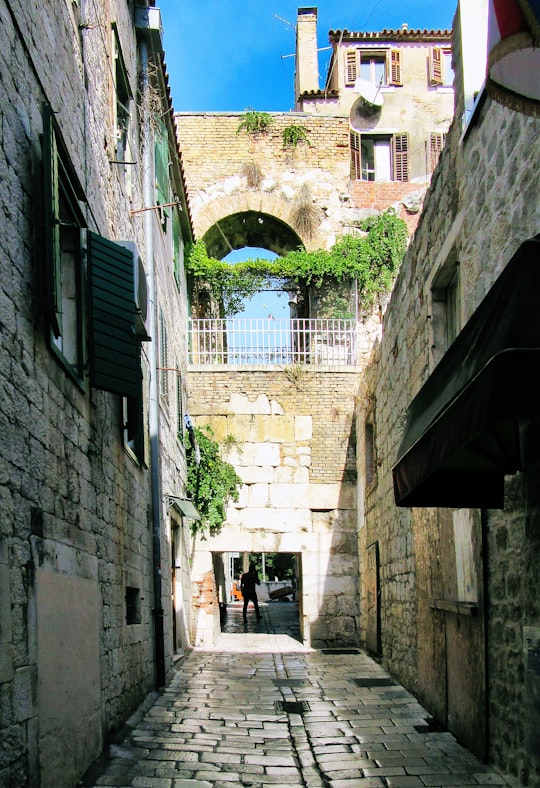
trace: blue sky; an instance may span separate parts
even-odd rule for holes
[[[321,0],[312,4],[287,0],[157,0],[156,4],[161,10],[165,34],[164,45],[174,107],[176,111],[242,111],[249,107],[263,111],[288,111],[294,108],[294,57],[285,57],[295,51],[295,26],[298,6],[318,6],[318,31],[319,47],[328,47],[328,31],[346,28],[355,31],[371,31],[400,27],[405,22],[412,28],[445,29],[451,27],[457,0],[401,0]],[[329,55],[327,50],[319,53],[320,86],[323,87]]]

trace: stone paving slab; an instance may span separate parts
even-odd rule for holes
[[[194,788],[242,786],[273,788],[298,785],[310,788],[369,788],[377,786],[392,788],[451,786],[511,786],[457,743],[449,732],[421,732],[429,715],[402,686],[378,686],[377,679],[389,679],[388,674],[363,652],[349,654],[325,653],[305,648],[300,642],[286,635],[260,634],[258,621],[253,631],[222,634],[215,650],[192,650],[177,665],[177,674],[161,695],[153,694],[151,701],[129,721],[126,739],[112,746],[81,784],[87,788]],[[295,702],[292,713],[280,709],[276,701],[306,701],[310,709],[300,713]],[[358,686],[357,679],[373,679],[369,687]]]

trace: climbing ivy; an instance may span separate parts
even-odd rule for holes
[[[210,290],[215,300],[220,303],[226,316],[237,314],[243,310],[243,301],[265,287],[280,281],[284,290],[291,289],[291,285],[302,287],[310,286],[320,290],[329,289],[338,282],[357,280],[359,304],[366,312],[384,295],[390,292],[406,249],[407,235],[406,225],[391,209],[361,222],[359,229],[365,234],[344,236],[329,250],[308,251],[300,248],[272,261],[259,259],[250,260],[232,265],[209,257],[204,242],[198,241],[187,250],[186,265],[188,273],[205,284]]]
[[[195,451],[187,432],[184,438],[188,470],[187,486],[189,494],[194,501],[201,516],[201,521],[192,521],[192,532],[203,536],[207,533],[214,535],[220,532],[226,517],[226,505],[229,500],[237,501],[242,481],[235,471],[233,466],[221,457],[219,443],[213,438],[214,434],[210,426],[202,428],[194,427],[194,434],[200,453],[200,462],[197,466]]]

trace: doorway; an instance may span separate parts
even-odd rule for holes
[[[216,582],[221,611],[221,631],[230,634],[245,632],[246,628],[243,618],[243,599],[240,588],[242,576],[253,563],[258,575],[259,584],[256,588],[261,618],[256,620],[252,604],[248,604],[247,619],[248,630],[268,634],[280,634],[287,635],[302,642],[302,576],[301,553],[262,553],[232,552],[219,554],[221,559],[222,572],[218,571],[214,559]],[[220,588],[220,574],[223,579],[223,587]]]
[[[182,523],[171,516],[171,588],[172,624],[173,654],[182,653],[186,647],[190,645],[189,620],[190,602],[191,598],[188,556]]]

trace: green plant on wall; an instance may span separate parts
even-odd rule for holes
[[[272,261],[259,259],[247,261],[233,265],[209,257],[204,242],[199,241],[187,250],[186,261],[186,271],[194,278],[204,282],[211,291],[216,301],[221,304],[224,316],[232,316],[242,311],[244,299],[248,298],[265,287],[280,281],[284,290],[312,287],[323,293],[335,287],[336,283],[357,281],[359,307],[367,313],[381,297],[390,292],[406,250],[407,236],[406,223],[390,210],[367,219],[360,225],[363,235],[345,235],[329,250],[318,250],[310,251],[300,248]]]
[[[196,453],[187,433],[185,434],[184,443],[186,450],[188,473],[187,485],[189,493],[201,516],[201,521],[192,521],[192,533],[216,535],[221,529],[226,517],[226,506],[229,500],[237,501],[242,481],[235,471],[233,466],[221,457],[219,444],[214,438],[214,434],[210,426],[202,428],[194,427],[194,435],[200,454],[200,463],[196,464]]]
[[[299,143],[304,143],[310,146],[311,144],[309,140],[307,129],[303,126],[298,124],[291,124],[283,129],[282,134],[283,146],[286,148],[296,148]]]
[[[245,112],[238,126],[236,133],[245,132],[249,134],[256,135],[266,133],[273,121],[270,113],[253,110],[252,108],[248,108]]]
[[[319,318],[334,319],[350,319],[354,317],[354,314],[350,308],[348,299],[331,288],[328,292],[321,294],[318,300],[318,307],[317,314]]]

